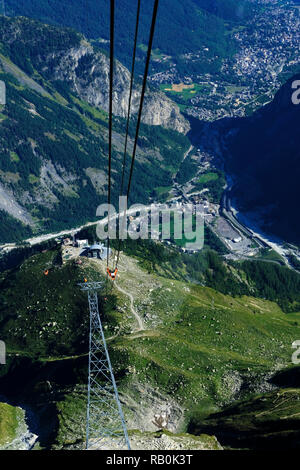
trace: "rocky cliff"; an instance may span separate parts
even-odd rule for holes
[[[108,111],[109,77],[109,58],[103,53],[96,49],[78,34],[75,39],[74,34],[71,30],[52,27],[26,18],[19,17],[12,19],[8,18],[2,19],[2,27],[0,33],[0,37],[4,43],[9,44],[11,50],[22,50],[31,45],[34,37],[36,42],[34,46],[36,53],[34,59],[34,67],[50,80],[60,80],[68,84],[77,95],[92,105]],[[162,93],[147,90],[142,119],[145,124],[158,125],[183,133],[187,133],[190,127],[188,122],[181,114],[178,106]],[[123,117],[127,116],[130,76],[130,72],[117,60],[115,64],[113,113]],[[138,110],[140,95],[140,83],[135,85],[132,109],[135,114]],[[39,35],[28,36],[30,27]]]
[[[94,51],[93,47],[84,41],[78,47],[47,55],[43,67],[55,80],[61,80],[69,84],[74,91],[83,99],[92,105],[108,111],[109,79],[109,58],[102,53]],[[148,91],[145,98],[142,119],[144,123],[151,125],[160,125],[166,128],[172,129],[182,133],[187,133],[189,129],[189,124],[180,113],[178,106],[174,103],[162,93],[158,92]],[[113,105],[113,113],[119,116],[126,117],[128,108],[130,73],[120,62],[116,61],[115,66]],[[132,112],[137,114],[140,100],[140,86],[135,86],[132,99]]]

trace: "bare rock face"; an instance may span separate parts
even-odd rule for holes
[[[61,80],[67,82],[77,94],[91,105],[108,111],[109,101],[109,58],[101,52],[95,52],[93,48],[89,43],[82,41],[80,46],[71,48],[67,50],[52,53],[47,55],[45,63],[43,67],[43,71],[51,74],[53,80]],[[182,116],[177,105],[174,103],[161,92],[147,92],[145,98],[142,119],[143,122],[150,125],[160,125],[166,128],[172,129],[182,133],[187,133],[190,128],[188,121]],[[130,73],[120,62],[116,61],[114,73],[113,112],[117,115],[123,117],[127,117],[130,77]],[[139,106],[141,85],[134,87],[132,102],[132,109],[133,113],[137,113]]]
[[[162,430],[155,433],[134,431],[130,432],[129,435],[131,450],[201,450],[201,451],[208,450],[224,450],[214,435],[212,436],[204,434],[197,436],[184,433],[180,434],[173,434],[167,431]],[[112,438],[104,438],[101,442],[90,440],[90,450],[127,450],[126,446],[120,447],[119,443],[120,439]],[[168,460],[169,464],[173,461]]]
[[[190,130],[190,126],[187,120],[183,118],[177,105],[176,105],[168,98],[162,93],[154,93],[151,95],[146,95],[144,108],[143,115],[143,122],[150,125],[160,125],[167,128],[173,129],[181,133],[186,134]]]
[[[34,66],[42,75],[46,75],[47,80],[60,80],[69,84],[72,90],[91,105],[108,111],[109,81],[109,58],[103,53],[94,49],[92,45],[78,33],[66,28],[59,28],[41,23],[27,18],[19,17],[15,18],[3,18],[4,24],[0,31],[0,40],[10,47],[25,48],[30,47]],[[148,91],[145,98],[142,120],[145,124],[158,125],[186,134],[190,128],[189,122],[181,114],[178,106],[163,93]],[[116,116],[127,117],[130,77],[130,72],[119,61],[115,61],[114,78],[113,111]],[[132,113],[137,113],[139,107],[141,83],[135,84],[132,99]],[[39,91],[45,94],[40,85],[35,84]]]

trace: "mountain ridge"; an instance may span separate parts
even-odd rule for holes
[[[234,48],[234,41],[229,40],[226,34],[226,24],[230,22],[236,25],[249,17],[257,6],[246,0],[240,0],[238,7],[235,0],[227,0],[225,4],[222,0],[186,0],[182,2],[178,0],[166,0],[160,2],[154,41],[154,49],[158,49],[161,53],[171,55],[180,61],[180,55],[191,51],[195,52],[206,45],[212,50],[212,56],[230,53]],[[45,0],[7,0],[7,14],[12,15],[23,15],[35,18],[51,24],[59,24],[75,28],[93,40],[100,40],[99,45],[107,49],[109,37],[108,17],[109,13],[109,4],[104,0],[100,0],[96,3],[91,0],[79,0],[76,4],[76,8],[71,0],[58,1],[52,0],[51,4]],[[136,4],[130,0],[119,0],[116,12],[116,52],[118,57],[125,66],[130,67],[134,30]],[[139,38],[139,46],[147,44],[149,33],[153,2],[147,1],[142,4],[140,19]],[[138,47],[137,55],[138,59],[137,68],[140,74],[143,66],[142,56]],[[209,60],[205,62],[205,67],[209,66]]]

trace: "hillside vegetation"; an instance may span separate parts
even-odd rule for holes
[[[187,274],[183,266],[172,279],[160,275],[168,265],[167,261],[154,263],[155,271],[142,260],[122,254],[117,287],[109,291],[109,301],[105,302],[100,294],[100,306],[112,361],[122,400],[129,429],[139,429],[143,431],[155,431],[154,414],[168,406],[170,410],[169,430],[176,433],[186,430],[190,422],[201,421],[211,413],[239,398],[247,399],[256,393],[266,392],[274,387],[268,380],[275,372],[289,366],[291,359],[291,343],[300,335],[299,312],[285,314],[276,303],[246,295],[233,297],[208,287],[192,284],[174,277]],[[45,447],[76,446],[83,442],[86,397],[88,308],[86,297],[77,285],[86,275],[90,280],[103,279],[105,263],[86,260],[80,267],[71,260],[62,266],[58,247],[45,252],[31,256],[18,269],[2,273],[0,322],[2,334],[8,349],[8,364],[1,369],[0,387],[3,393],[30,404],[39,416],[41,427],[40,444]],[[143,321],[144,329],[140,330],[131,309],[128,292],[133,296],[133,308]],[[50,271],[48,276],[43,275],[46,268]]]
[[[236,46],[234,40],[226,33],[231,30],[232,26],[242,24],[252,15],[256,6],[246,0],[239,1],[239,5],[233,0],[187,0],[183,3],[179,0],[167,0],[160,3],[154,43],[154,49],[159,53],[172,55],[183,68],[187,67],[180,59],[180,54],[197,52],[205,46],[209,49],[208,59],[196,64],[198,73],[209,70],[216,71],[220,66],[222,58],[230,56],[235,50]],[[107,41],[109,37],[108,19],[109,11],[109,4],[104,0],[98,2],[81,0],[77,2],[75,7],[71,0],[58,1],[54,0],[50,3],[45,0],[7,0],[7,7],[9,15],[20,15],[32,17],[53,24],[59,24],[72,27],[85,34],[88,38],[95,39],[101,38]],[[130,0],[120,0],[116,12],[116,55],[125,65],[130,66],[136,10],[135,3]],[[139,44],[147,45],[152,11],[152,2],[147,1],[142,4],[141,21],[139,36]],[[143,66],[143,61],[140,59],[137,65],[141,72]],[[99,45],[103,48],[107,48],[107,44],[101,41]],[[211,61],[216,56],[220,58],[216,61]]]
[[[24,412],[19,408],[14,407],[5,403],[0,403],[0,451],[7,444],[14,440],[17,437],[19,428],[22,426],[22,422],[24,418]]]
[[[44,63],[39,54],[40,50],[52,57],[51,67],[56,67],[59,56],[68,49],[77,46],[81,39],[79,34],[69,30],[51,27],[25,19],[15,21],[0,17],[0,79],[5,81],[7,89],[7,105],[1,109],[0,126],[0,141],[2,158],[0,164],[0,185],[11,204],[1,203],[0,210],[9,207],[11,217],[7,217],[0,232],[0,242],[14,241],[28,236],[33,232],[55,230],[78,225],[89,220],[95,220],[97,206],[106,200],[107,185],[108,117],[105,111],[91,106],[74,92],[65,82],[49,79],[47,73],[42,71]],[[132,185],[131,202],[147,202],[155,193],[155,188],[169,187],[172,182],[172,175],[177,172],[183,156],[189,145],[187,137],[174,131],[157,126],[142,124]],[[120,184],[125,126],[125,119],[116,117],[114,123],[113,173],[112,178],[113,188],[119,188]],[[7,41],[7,26],[19,36],[19,41]],[[134,118],[130,128],[129,152],[135,130]],[[113,203],[117,202],[118,191],[113,191]],[[129,177],[127,168],[125,178]],[[4,218],[0,211],[0,219]]]

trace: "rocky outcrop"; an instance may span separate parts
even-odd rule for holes
[[[0,24],[0,41],[7,45],[13,51],[18,51],[18,56],[29,48],[30,52],[30,59],[34,68],[48,79],[61,80],[68,83],[80,98],[86,99],[87,103],[108,111],[109,78],[109,58],[103,53],[97,50],[78,33],[72,30],[44,24],[28,18],[20,17],[14,18],[2,17]],[[158,125],[186,134],[190,128],[189,122],[181,114],[178,106],[162,93],[148,90],[145,101],[142,120],[145,124]],[[116,115],[125,117],[127,113],[130,77],[129,71],[119,61],[115,61],[114,94],[113,111]],[[133,93],[133,101],[132,110],[134,114],[138,111],[140,95],[140,86],[136,86]],[[48,93],[41,86],[34,83],[42,94]],[[27,66],[29,62],[24,56],[25,67],[33,72],[33,68]],[[27,80],[32,86],[32,79],[37,77],[31,77]]]
[[[223,450],[222,447],[214,436],[203,434],[199,436],[195,436],[185,433],[179,434],[175,434],[165,431],[160,431],[155,433],[134,431],[129,433],[129,435],[131,450],[209,450]],[[112,439],[106,438],[99,443],[97,440],[95,443],[94,447],[91,439],[90,448],[92,450],[121,450],[117,439]],[[123,450],[126,450],[125,445]]]
[[[150,125],[160,125],[167,128],[173,129],[181,133],[186,133],[190,130],[190,126],[188,122],[180,113],[178,106],[176,105],[168,98],[162,93],[152,93],[145,96],[145,102],[143,114],[143,121]]]
[[[108,111],[109,85],[109,58],[101,52],[96,52],[89,43],[82,41],[81,45],[64,51],[50,53],[43,60],[43,71],[51,75],[52,79],[67,82],[78,96],[86,101],[91,105]],[[148,90],[145,99],[142,118],[143,122],[150,125],[160,125],[166,128],[172,129],[182,133],[187,133],[190,128],[188,121],[182,116],[177,105],[174,103],[162,93]],[[130,77],[130,72],[119,62],[115,61],[114,82],[113,107],[114,114],[124,117],[127,117]],[[133,113],[137,113],[139,107],[140,93],[140,85],[134,88],[132,99],[132,109]]]
[[[10,215],[23,223],[27,225],[32,225],[33,221],[31,216],[26,209],[25,209],[18,203],[11,190],[6,187],[0,182],[0,210],[6,211]]]
[[[30,431],[26,422],[25,414],[25,410],[19,407],[15,407],[5,403],[0,403],[0,427],[1,431],[0,442],[0,451],[5,450],[28,450],[32,449],[38,437],[38,436]]]

